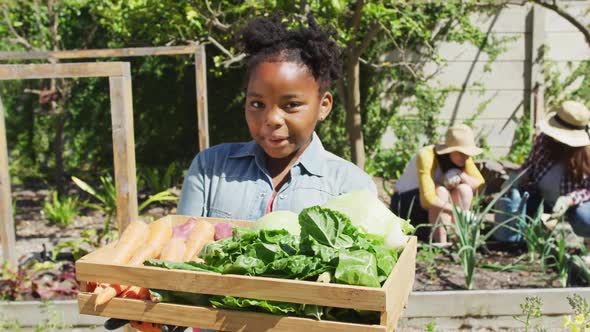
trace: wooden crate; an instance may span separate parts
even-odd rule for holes
[[[93,281],[204,294],[222,295],[317,305],[375,311],[381,312],[380,325],[355,324],[329,321],[320,321],[308,318],[289,317],[260,313],[218,309],[207,307],[161,303],[140,300],[116,298],[101,306],[95,307],[94,297],[91,293],[81,292],[78,296],[80,314],[86,314],[117,318],[195,327],[226,331],[292,331],[305,329],[306,332],[353,331],[393,331],[396,327],[413,285],[415,273],[415,261],[417,246],[416,237],[411,237],[389,277],[381,288],[377,288],[293,280],[235,275],[227,275],[139,266],[113,265],[95,262],[93,258],[101,249],[85,256],[76,262],[76,273],[79,281]],[[250,226],[250,222],[245,221],[209,218],[198,218],[214,223],[231,223],[238,226]],[[190,217],[170,215],[165,217],[170,219],[175,224],[183,223]]]

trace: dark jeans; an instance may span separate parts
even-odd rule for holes
[[[576,235],[584,237],[590,237],[590,201],[585,201],[568,209],[565,215],[566,219],[571,225]],[[527,215],[533,217],[535,216],[539,207],[542,202],[542,198],[540,195],[532,193],[527,203]],[[552,212],[553,205],[544,203],[543,208],[543,212],[548,213]]]
[[[420,206],[420,199],[419,188],[402,193],[395,193],[391,199],[390,208],[398,217],[405,219],[409,219],[412,225],[417,228],[416,233],[417,237],[422,241],[427,241],[430,234],[430,227],[424,227],[429,225],[428,216],[428,211]],[[417,226],[422,225],[421,228]]]

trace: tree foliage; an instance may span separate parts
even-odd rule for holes
[[[338,43],[343,48],[344,76],[333,89],[338,101],[331,116],[317,128],[327,148],[362,165],[367,153],[367,169],[377,175],[396,174],[419,145],[436,140],[440,112],[449,91],[458,88],[432,85],[433,80],[446,63],[436,49],[443,42],[474,45],[489,55],[492,62],[504,49],[504,40],[489,35],[470,20],[472,14],[492,15],[502,8],[499,4],[482,4],[474,0],[422,3],[368,0],[301,0],[291,1],[275,0],[219,1],[123,0],[89,1],[84,0],[0,0],[0,44],[4,50],[109,48],[118,47],[176,45],[198,42],[207,43],[208,89],[211,143],[249,139],[243,113],[243,56],[236,52],[235,34],[252,17],[280,11],[303,18],[311,12],[322,25],[335,29]],[[122,59],[132,63],[136,149],[138,164],[166,168],[171,161],[180,160],[181,165],[187,165],[197,148],[194,73],[191,58],[184,56]],[[64,148],[65,169],[67,173],[99,172],[112,166],[108,84],[105,79],[72,80],[65,109]],[[55,121],[36,101],[36,96],[22,93],[26,89],[39,89],[39,81],[1,83],[0,92],[7,110],[9,142],[14,170],[31,175],[45,174],[56,167],[55,160],[46,156],[53,149]],[[393,150],[381,150],[381,139],[388,128],[392,128],[398,140]],[[58,10],[58,25],[48,14]]]

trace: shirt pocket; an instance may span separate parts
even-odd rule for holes
[[[225,211],[219,208],[218,208],[213,207],[209,209],[208,217],[217,218],[227,219],[231,219],[232,217],[232,213],[229,211]]]
[[[208,214],[210,217],[223,218],[244,219],[250,212],[252,208],[252,203],[254,199],[253,195],[257,193],[255,182],[248,178],[236,177],[220,177],[215,190],[215,194],[210,204]]]

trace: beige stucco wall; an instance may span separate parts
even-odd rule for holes
[[[519,119],[530,102],[530,90],[536,78],[540,77],[539,68],[533,66],[531,60],[536,55],[532,50],[534,45],[546,44],[549,48],[546,58],[555,61],[564,74],[570,71],[582,61],[590,58],[590,47],[585,42],[582,34],[568,22],[554,13],[538,6],[534,11],[531,3],[523,6],[511,5],[492,16],[475,16],[471,18],[484,30],[498,37],[512,37],[516,39],[508,44],[508,48],[491,66],[490,72],[484,69],[490,58],[473,46],[450,43],[442,45],[439,49],[441,54],[449,63],[431,82],[433,87],[467,87],[464,91],[451,92],[441,113],[441,119],[447,123],[460,122],[471,117],[481,104],[491,100],[485,109],[473,123],[478,134],[485,136],[492,149],[492,154],[496,157],[501,157],[509,151]],[[590,5],[590,1],[562,1],[559,5],[567,7],[568,12],[581,19],[583,23],[590,24],[590,14],[586,13]],[[395,139],[393,131],[389,131],[383,136],[383,146],[391,146]],[[435,64],[427,64],[426,71],[433,71],[437,68]],[[410,108],[403,108],[401,112],[408,113],[415,111]],[[486,90],[482,93],[477,83],[482,83]],[[445,132],[446,128],[440,128],[441,132]]]

